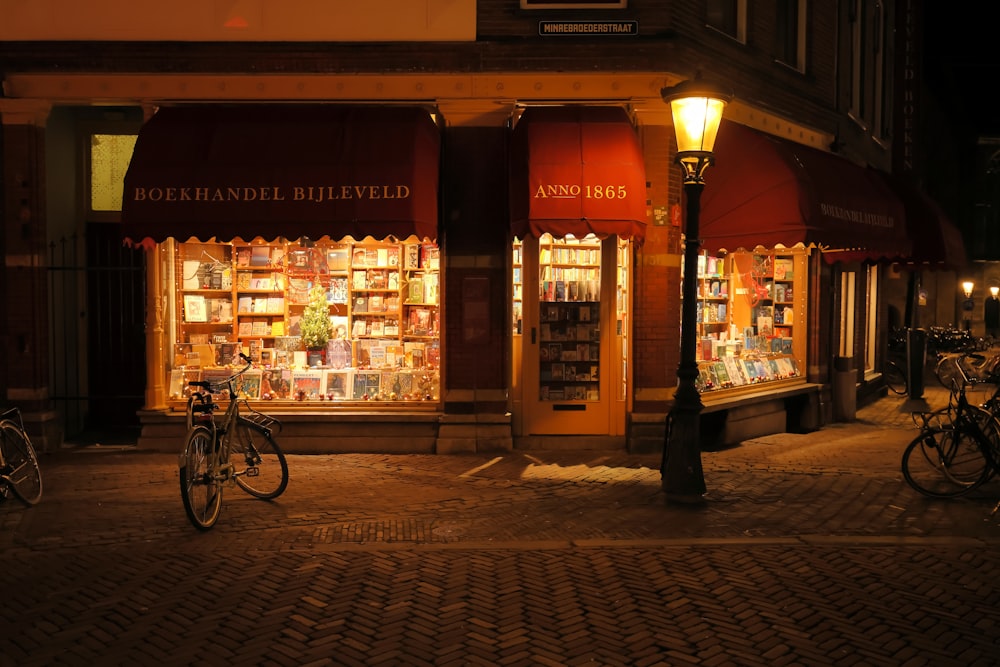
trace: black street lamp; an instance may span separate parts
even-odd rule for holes
[[[681,82],[675,86],[661,90],[662,99],[670,104],[678,147],[677,160],[683,171],[683,183],[687,205],[684,233],[684,264],[683,268],[680,359],[677,372],[678,382],[673,405],[667,417],[665,442],[661,467],[662,486],[668,500],[687,503],[701,502],[706,491],[701,459],[700,436],[700,414],[703,408],[696,382],[698,375],[696,317],[697,285],[697,264],[700,245],[699,232],[700,199],[704,184],[703,174],[714,161],[713,150],[724,107],[733,98],[733,94],[699,80]]]

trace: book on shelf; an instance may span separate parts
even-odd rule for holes
[[[199,323],[208,321],[208,311],[205,297],[200,295],[184,295],[183,299],[184,311],[184,319],[186,322]]]
[[[252,322],[248,320],[241,320],[238,325],[238,334],[240,337],[253,335],[252,328]]]
[[[270,264],[275,267],[282,267],[285,259],[286,249],[282,246],[271,247]]]
[[[794,271],[794,266],[793,259],[789,258],[774,258],[774,278],[777,280],[789,280],[793,279]]]
[[[354,270],[352,273],[352,288],[355,290],[364,290],[367,286],[367,272],[363,270]]]
[[[182,264],[182,283],[183,289],[202,289],[201,274],[201,262],[198,260],[184,260]]]
[[[425,344],[422,342],[409,342],[404,342],[404,365],[409,368],[422,368],[425,363]]]
[[[348,296],[347,279],[342,277],[332,277],[330,283],[330,288],[328,294],[328,303],[335,304],[348,304]]]
[[[384,299],[382,295],[371,295],[368,299],[368,312],[383,312],[385,309]]]
[[[405,269],[417,269],[420,265],[420,246],[416,244],[406,244],[402,247],[404,248],[403,265]]]
[[[327,250],[327,265],[330,271],[342,272],[347,270],[348,266],[348,248],[335,248]]]
[[[380,393],[381,372],[375,371],[356,371],[354,375],[353,400],[362,400],[374,398]]]
[[[384,336],[384,319],[380,318],[376,318],[371,321],[371,328],[370,335],[375,336]]]
[[[251,251],[249,247],[238,247],[236,250],[236,266],[241,268],[250,266]]]
[[[414,335],[429,335],[431,332],[431,314],[429,309],[425,308],[411,308],[409,314],[409,332]]]
[[[424,287],[423,278],[416,276],[410,278],[408,285],[408,294],[407,303],[422,303],[424,296]]]
[[[284,298],[279,296],[270,296],[267,300],[267,307],[266,312],[271,313],[283,313],[284,309]]]
[[[368,296],[364,295],[354,296],[353,305],[353,311],[359,313],[368,312],[369,306],[369,300]]]
[[[253,298],[249,296],[238,296],[238,313],[243,314],[252,312],[253,308]]]
[[[263,318],[257,318],[252,321],[252,326],[251,335],[256,336],[266,336],[270,335],[268,319]]]
[[[429,273],[424,275],[423,280],[423,302],[430,304],[437,304],[439,295],[438,275]]]
[[[389,248],[379,248],[375,250],[377,254],[376,266],[381,267],[389,267]]]
[[[306,399],[318,399],[321,390],[323,378],[323,372],[319,370],[296,370],[291,373],[291,383],[290,390],[293,397],[301,396]]]
[[[386,351],[384,347],[380,345],[376,345],[368,348],[369,356],[369,364],[371,368],[382,368],[386,366]]]
[[[428,269],[435,270],[439,268],[440,251],[436,245],[428,244],[420,245],[421,267]]]
[[[270,336],[284,336],[285,324],[283,320],[274,320],[271,325],[271,329]]]
[[[270,246],[253,246],[251,250],[250,263],[250,267],[267,267],[270,263]]]

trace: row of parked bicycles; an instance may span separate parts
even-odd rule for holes
[[[907,445],[902,457],[902,472],[908,484],[923,495],[933,498],[953,498],[967,494],[988,482],[1000,472],[1000,355],[990,355],[971,349],[939,354],[935,368],[936,379],[951,391],[947,407],[934,411],[911,414],[920,433]],[[985,400],[972,402],[968,396],[969,388],[985,385],[993,388],[976,396],[986,396]],[[1000,508],[999,502],[994,512]]]

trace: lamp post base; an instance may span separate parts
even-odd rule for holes
[[[702,407],[699,394],[692,384],[681,382],[675,398],[675,404],[667,417],[667,429],[663,461],[661,469],[662,488],[668,501],[687,504],[703,503],[706,489],[702,465],[700,447],[700,414]]]

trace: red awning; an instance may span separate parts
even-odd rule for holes
[[[905,227],[903,206],[899,199],[874,172],[838,156],[762,133],[726,120],[720,128],[714,152],[716,163],[707,171],[700,218],[703,246],[707,251],[751,249],[758,245],[769,248],[779,244],[790,247],[800,243],[821,248],[829,262],[843,258],[873,260],[908,254],[910,246]]]
[[[363,107],[328,105],[217,105],[162,108],[141,128],[124,184],[123,235],[135,242],[195,238],[203,239],[299,238],[384,237],[433,239],[437,238],[440,132],[426,110],[412,107]]]
[[[912,243],[912,249],[908,256],[900,257],[900,261],[926,265],[930,268],[938,268],[952,270],[964,267],[968,261],[963,238],[960,231],[936,202],[921,190],[898,177],[880,174],[890,188],[897,194],[904,205],[907,231]]]
[[[520,238],[547,233],[560,237],[570,234],[580,237],[593,233],[600,237],[617,236],[643,240],[647,218],[644,162],[636,133],[624,109],[616,107],[563,106],[559,107],[533,107],[525,110],[513,130],[510,172],[510,200],[513,235]]]

